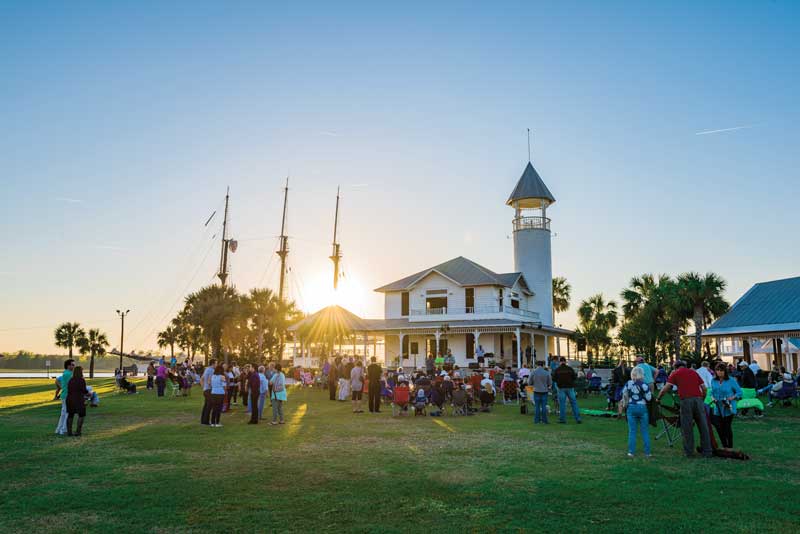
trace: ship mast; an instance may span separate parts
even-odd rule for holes
[[[338,289],[339,271],[339,264],[341,257],[340,246],[337,239],[339,204],[340,197],[339,192],[339,187],[337,187],[336,207],[332,249],[332,254],[329,259],[333,261],[334,266],[333,283],[334,290]]]
[[[224,216],[221,246],[220,264],[219,271],[217,275],[219,278],[223,287],[225,286],[228,275],[227,263],[228,257],[228,248],[227,227],[228,214],[229,194],[229,186],[226,191]]]
[[[281,261],[279,285],[279,301],[284,302],[285,290],[286,260],[289,251],[288,248],[288,237],[285,233],[288,196],[288,187],[289,179],[287,176],[284,192],[284,199],[280,239],[280,247],[277,253]]]

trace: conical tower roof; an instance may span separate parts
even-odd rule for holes
[[[555,199],[530,161],[529,161],[525,168],[523,173],[510,196],[506,205],[513,205],[517,200],[522,208],[532,207],[538,207],[541,205],[548,205],[554,203]]]

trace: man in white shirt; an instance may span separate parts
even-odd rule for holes
[[[708,361],[703,361],[701,367],[696,371],[697,373],[703,381],[707,389],[711,389],[711,383],[713,379],[713,375],[709,369],[710,365]]]
[[[529,369],[525,363],[519,371],[518,375],[520,379],[526,382],[531,373],[530,369]]]
[[[208,366],[204,370],[200,382],[203,390],[204,402],[201,414],[201,424],[208,426],[210,423],[211,401],[211,377],[213,376],[216,363],[216,359],[211,359]]]

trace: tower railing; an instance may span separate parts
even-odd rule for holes
[[[518,216],[513,219],[513,227],[514,231],[532,229],[550,230],[550,218],[542,216]]]

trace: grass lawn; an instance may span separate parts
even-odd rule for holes
[[[350,413],[349,404],[327,401],[327,392],[307,390],[291,391],[284,426],[248,425],[241,407],[223,416],[224,429],[199,426],[201,394],[187,399],[158,399],[139,382],[142,393],[132,396],[110,394],[110,378],[89,381],[102,394],[101,407],[89,410],[82,439],[54,436],[60,405],[52,399],[51,381],[4,379],[0,387],[0,532],[361,532],[621,532],[642,528],[651,532],[797,532],[800,488],[800,409],[772,407],[761,420],[737,420],[734,425],[735,445],[753,456],[751,461],[683,459],[679,442],[670,450],[664,441],[655,442],[653,459],[625,457],[626,425],[621,421],[588,417],[583,424],[536,426],[514,406],[498,406],[492,414],[455,418],[392,418],[389,406],[379,415]],[[600,398],[583,401],[584,406],[600,407]]]

